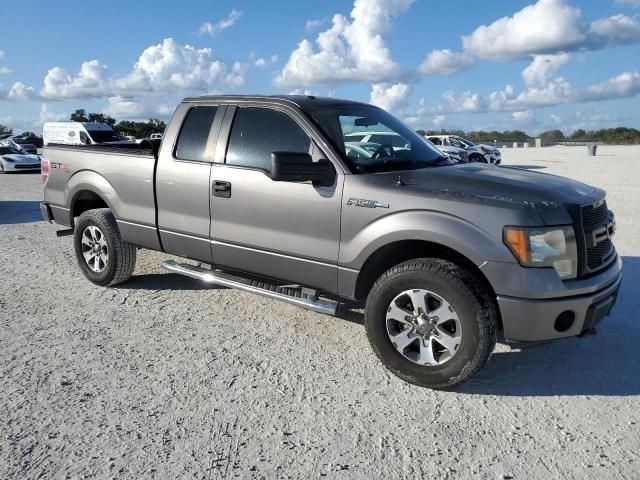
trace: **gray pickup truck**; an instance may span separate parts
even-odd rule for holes
[[[453,387],[472,377],[489,359],[498,337],[511,345],[588,334],[612,310],[622,277],[622,264],[611,241],[616,226],[602,190],[560,177],[513,168],[482,164],[454,164],[400,121],[379,108],[362,103],[305,96],[208,96],[185,99],[178,107],[162,139],[141,144],[138,149],[101,146],[46,146],[43,157],[44,202],[40,205],[45,219],[67,227],[58,235],[73,235],[77,260],[84,275],[93,283],[107,287],[126,281],[134,271],[137,249],[146,248],[190,259],[193,263],[162,262],[165,269],[208,282],[236,288],[333,315],[339,304],[364,305],[366,329],[373,350],[388,369],[408,382],[433,388]],[[386,131],[405,138],[402,147],[366,142],[370,155],[347,155],[346,141],[353,147],[349,132]]]

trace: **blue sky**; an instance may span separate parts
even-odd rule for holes
[[[375,103],[397,114],[415,128],[520,129],[533,133],[558,127],[568,133],[577,128],[591,129],[623,125],[640,128],[640,0],[550,0],[501,2],[402,0],[372,0],[305,2],[293,1],[196,1],[183,2],[153,1],[97,3],[71,0],[57,1],[22,1],[20,9],[28,19],[4,22],[0,35],[0,122],[19,131],[40,129],[43,121],[66,119],[75,108],[108,113],[119,119],[168,118],[182,96],[212,93],[304,93],[342,97]]]

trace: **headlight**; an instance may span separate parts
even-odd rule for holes
[[[4,161],[12,163],[16,161],[15,160],[10,158],[4,157],[1,158],[4,160]]]
[[[553,227],[504,227],[504,242],[510,249],[522,266],[529,267],[553,267],[562,280],[577,278],[577,248],[574,230],[572,226],[557,226]]]

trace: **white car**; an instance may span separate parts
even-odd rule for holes
[[[40,159],[38,155],[24,153],[14,147],[0,146],[0,173],[4,173],[26,171],[40,171],[41,165]]]
[[[425,137],[440,148],[440,146],[451,146],[465,149],[469,154],[469,162],[480,162],[494,164],[501,164],[501,154],[499,150],[492,146],[482,144],[478,145],[462,137],[455,135],[430,135]]]

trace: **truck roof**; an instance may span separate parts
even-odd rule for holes
[[[309,95],[205,95],[207,96],[188,97],[183,99],[182,103],[190,103],[212,101],[228,102],[241,101],[268,101],[274,103],[293,104],[303,109],[307,107],[320,106],[360,105],[369,105],[365,103],[329,97],[320,97]]]

